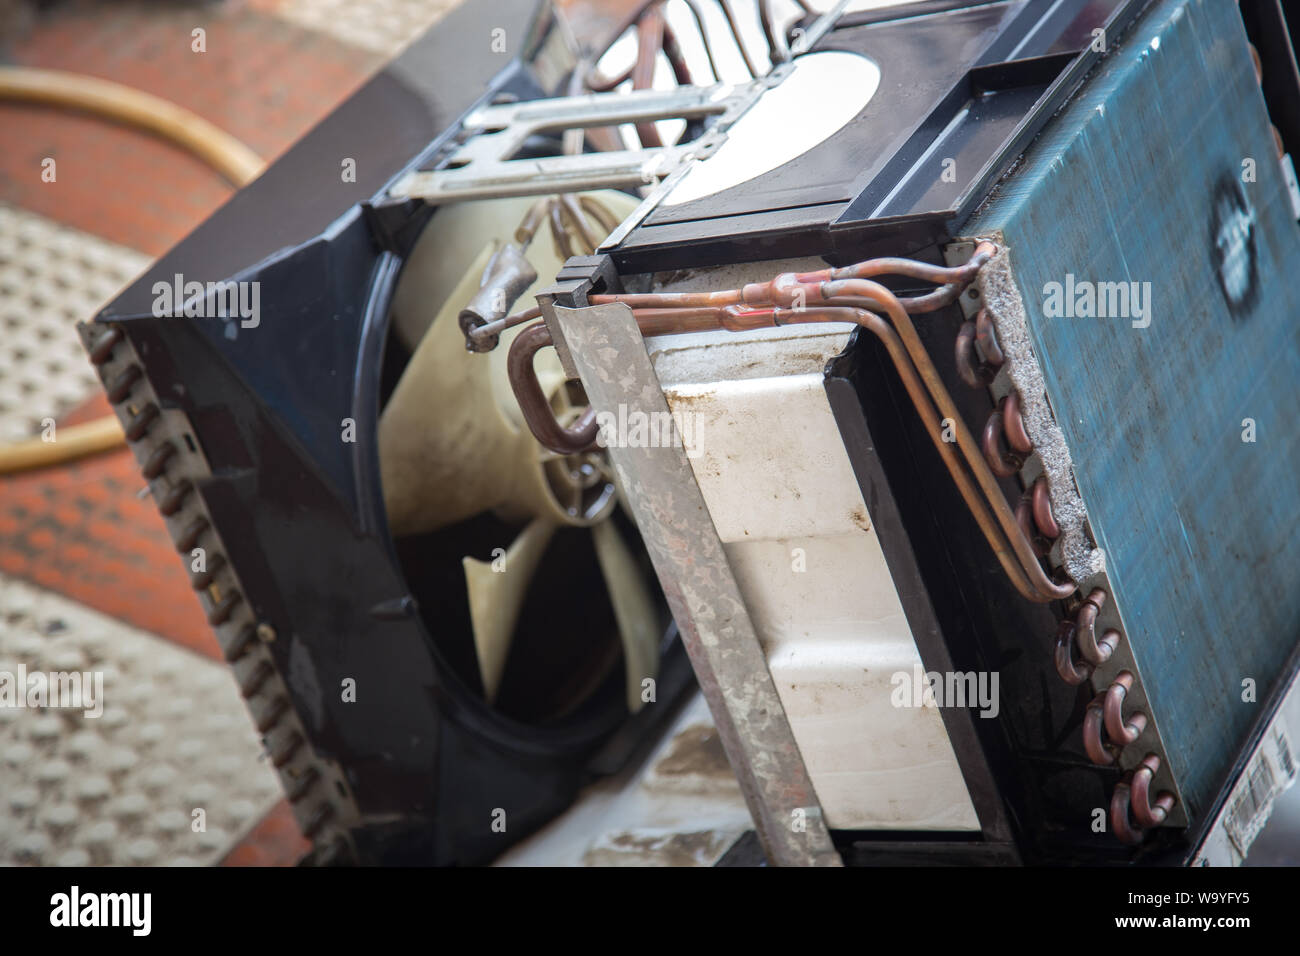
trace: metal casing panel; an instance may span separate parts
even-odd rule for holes
[[[1261,92],[1251,70],[1246,37],[1236,6],[1219,0],[1165,0],[1152,6],[1027,154],[1021,167],[963,229],[966,234],[1004,234],[1052,404],[1073,453],[1077,480],[1162,732],[1192,816],[1208,809],[1250,733],[1260,705],[1243,700],[1243,680],[1254,680],[1258,702],[1281,676],[1300,631],[1300,592],[1294,587],[1300,554],[1300,437],[1293,422],[1300,395],[1300,291],[1291,280],[1300,264],[1300,227],[1293,221]],[[1150,282],[1149,317],[1047,317],[1047,283],[1066,283],[1070,274],[1079,282]],[[1234,273],[1223,257],[1235,241],[1242,269]],[[1253,419],[1257,441],[1244,441],[1245,419]]]
[[[845,347],[847,326],[797,326],[737,334],[724,331],[651,339],[648,346],[668,404],[680,422],[692,469],[766,656],[767,664],[830,829],[836,830],[979,831],[980,823],[938,708],[896,693],[901,680],[909,689],[925,670],[864,500],[831,413],[823,382],[824,365]]]

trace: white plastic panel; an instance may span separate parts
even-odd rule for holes
[[[939,712],[935,707],[894,707],[892,677],[921,668],[920,658],[824,392],[823,367],[847,343],[847,328],[809,326],[741,334],[721,332],[651,339],[650,352],[674,416],[691,418],[682,431],[693,438],[692,466],[767,654],[769,667],[831,829],[978,830],[979,825]]]

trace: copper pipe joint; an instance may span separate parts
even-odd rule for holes
[[[1015,512],[1015,518],[1021,533],[1032,546],[1036,555],[1040,557],[1046,557],[1050,553],[1051,543],[1039,531],[1034,522],[1030,495],[1027,491],[1021,498],[1017,505]]]
[[[1076,659],[1074,638],[1075,626],[1073,622],[1067,619],[1059,624],[1055,650],[1055,663],[1058,674],[1066,683],[1072,686],[1080,685],[1090,678],[1094,670],[1092,665]]]
[[[1134,826],[1130,818],[1131,796],[1131,785],[1126,777],[1117,784],[1113,793],[1110,808],[1110,823],[1115,836],[1123,843],[1130,845],[1137,845],[1143,842],[1146,833],[1140,828]]]
[[[1163,823],[1177,801],[1174,795],[1166,791],[1161,791],[1153,805],[1150,801],[1150,787],[1154,777],[1160,767],[1160,759],[1155,753],[1147,755],[1133,772],[1131,784],[1131,808],[1133,816],[1140,827],[1147,828],[1156,827]]]
[[[1116,757],[1115,749],[1104,739],[1104,704],[1106,695],[1102,693],[1095,696],[1087,706],[1083,723],[1082,736],[1085,753],[1094,764],[1101,766],[1109,766],[1115,763]]]
[[[1095,629],[1096,618],[1107,597],[1106,592],[1099,588],[1094,588],[1076,614],[1077,641],[1081,655],[1092,664],[1099,665],[1109,660],[1119,643],[1121,636],[1117,630],[1109,629],[1104,633],[1100,642],[1097,639]]]
[[[542,445],[559,454],[574,454],[593,447],[599,430],[595,409],[590,407],[584,411],[575,424],[565,429],[557,420],[533,370],[533,359],[540,349],[553,344],[550,333],[543,321],[523,330],[512,342],[507,361],[509,378],[522,414],[531,431]]]
[[[967,321],[962,324],[957,336],[955,346],[955,364],[960,377],[969,387],[978,388],[986,386],[996,378],[997,369],[981,359],[974,349],[977,336],[977,329],[974,322]]]
[[[1105,693],[1104,706],[1104,725],[1109,738],[1119,746],[1125,746],[1135,742],[1147,725],[1147,717],[1145,713],[1135,711],[1126,721],[1123,716],[1123,706],[1128,692],[1136,679],[1130,671],[1123,671],[1114,680]]]
[[[977,313],[975,319],[976,341],[988,364],[999,369],[1005,362],[1005,355],[1001,347],[991,318],[986,308],[981,308]]]
[[[1161,762],[1156,754],[1148,754],[1134,771],[1127,774],[1117,785],[1111,800],[1110,817],[1112,829],[1120,841],[1129,845],[1138,845],[1144,841],[1147,830],[1163,823],[1177,801],[1170,792],[1161,792],[1153,805],[1149,799],[1149,790],[1152,778],[1159,768]]]
[[[985,460],[993,473],[1001,477],[1012,477],[1018,473],[1024,462],[1023,456],[1011,450],[1005,442],[1004,410],[1006,402],[1005,397],[990,415],[986,422],[981,438],[981,446]]]
[[[1032,511],[1034,522],[1041,534],[1047,539],[1054,540],[1060,536],[1061,530],[1055,519],[1052,511],[1049,490],[1045,476],[1040,476],[1035,481],[1030,491]]]

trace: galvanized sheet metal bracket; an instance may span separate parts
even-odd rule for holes
[[[590,94],[487,106],[468,114],[462,126],[467,137],[437,170],[413,170],[393,185],[388,194],[392,199],[421,199],[433,205],[464,200],[657,185],[696,160],[709,157],[726,138],[726,130],[769,88],[783,80],[791,71],[786,65],[745,84]],[[679,118],[687,120],[714,117],[706,132],[691,142],[647,149],[623,150],[545,157],[515,158],[531,135],[541,133]],[[655,202],[664,190],[655,189]],[[648,208],[633,219],[645,218]]]
[[[778,865],[842,865],[827,830],[819,803],[734,576],[683,447],[625,447],[617,441],[607,450],[622,488],[627,497],[731,763],[770,861]],[[669,409],[630,308],[617,304],[575,309],[554,307],[557,323],[592,405],[599,410],[616,410],[621,406],[668,422]]]

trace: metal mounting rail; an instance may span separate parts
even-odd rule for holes
[[[780,68],[746,84],[602,93],[487,106],[468,115],[462,127],[469,137],[447,157],[439,169],[409,172],[390,189],[392,199],[421,199],[431,204],[482,198],[523,196],[596,189],[654,185],[695,159],[707,158],[726,139],[726,130],[769,88],[788,76],[789,68]],[[708,130],[691,142],[654,148],[514,159],[531,136],[546,132],[675,119],[688,120],[716,116]]]

